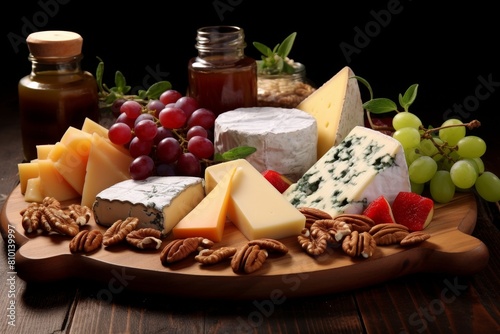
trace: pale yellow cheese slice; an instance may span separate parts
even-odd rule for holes
[[[57,170],[54,165],[54,161],[47,159],[38,160],[39,175],[41,184],[41,191],[44,197],[52,197],[59,201],[64,201],[78,198],[80,195],[66,180]]]
[[[130,164],[133,160],[131,156],[124,153],[112,145],[104,138],[95,133],[92,136],[92,142],[86,168],[86,173],[82,195],[81,204],[91,208],[96,198],[96,195],[103,190],[117,183],[131,178],[129,171]]]
[[[19,163],[18,166],[18,171],[20,183],[20,186],[21,194],[25,194],[26,193],[27,183],[29,179],[35,178],[39,176],[39,171],[38,164],[35,162],[28,162],[24,163]]]
[[[81,130],[91,135],[95,133],[104,138],[108,138],[108,129],[96,122],[88,118],[86,118],[82,126]]]
[[[318,130],[317,158],[320,159],[331,147],[339,144],[355,126],[363,126],[364,122],[364,112],[358,83],[351,68],[346,66],[299,104],[297,108],[310,114],[316,118]]]
[[[232,180],[237,168],[232,168],[212,190],[211,192],[204,197],[200,203],[175,225],[172,231],[174,238],[204,237],[215,242],[219,242],[222,240],[226,219],[227,208],[230,195]]]
[[[44,196],[41,189],[41,182],[40,177],[36,177],[28,180],[27,180],[25,193],[24,199],[28,202],[33,202],[40,203],[44,200]]]
[[[53,149],[54,145],[55,144],[46,144],[42,145],[38,145],[36,146],[37,154],[37,159],[47,159],[50,152]]]
[[[208,195],[231,169],[237,167],[238,169],[231,186],[230,197],[227,209],[227,214],[232,223],[236,225],[245,237],[250,240],[261,238],[270,238],[279,239],[300,234],[305,225],[305,217],[290,203],[244,158],[232,161],[221,163],[207,167],[205,173],[205,190]]]

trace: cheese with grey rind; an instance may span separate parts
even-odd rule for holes
[[[353,213],[360,214],[366,206],[380,195],[384,195],[391,205],[399,191],[411,191],[407,165],[403,149],[400,143],[392,137],[366,127],[356,126],[349,133],[340,144],[330,149],[295,183],[288,188],[282,195],[296,207],[310,207],[322,210],[333,216],[344,213]]]
[[[166,234],[205,197],[204,184],[203,179],[199,177],[181,176],[168,176],[164,177],[155,176],[142,180],[127,180],[116,184],[98,193],[92,207],[95,219],[98,224],[109,227],[118,220],[123,220],[129,217],[136,217],[140,220],[138,228],[151,227],[159,230]]]
[[[274,170],[295,181],[317,161],[316,149],[317,145],[317,126],[315,118],[302,110],[294,109],[267,107],[257,107],[253,108],[240,108],[222,113],[215,119],[214,132],[214,145],[216,153],[222,153],[239,146],[250,146],[256,148],[256,152],[245,159],[260,172],[270,169]]]

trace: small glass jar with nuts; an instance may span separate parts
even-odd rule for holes
[[[258,73],[257,79],[258,93],[258,106],[265,107],[295,108],[298,104],[312,93],[315,89],[308,81],[306,77],[306,70],[304,64],[297,62],[293,62],[292,65],[295,70],[292,74],[285,73],[275,74],[270,74]]]

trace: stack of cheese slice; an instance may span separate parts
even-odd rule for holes
[[[361,126],[357,126],[349,133],[339,145],[333,147],[294,184],[289,187],[283,194],[286,199],[296,207],[313,207],[327,212],[333,217],[342,213],[361,213],[367,204],[383,194],[391,204],[398,193],[402,191],[411,191],[408,170],[403,149],[400,143],[393,138],[380,132]]]
[[[107,136],[108,130],[97,123],[87,118],[81,129],[69,127],[58,143],[37,146],[37,159],[32,161],[18,164],[21,191],[27,202],[41,202],[44,197],[53,197],[59,201],[75,200],[81,198],[81,204],[90,207],[94,201],[96,194],[100,191],[116,183],[130,178],[129,168],[132,158],[125,148],[110,143]]]
[[[360,126],[364,125],[364,111],[357,79],[353,78],[354,74],[351,68],[346,66],[299,104],[296,108],[302,110],[314,116],[317,122],[318,130],[317,157],[320,158],[333,146],[338,145],[355,126]]]

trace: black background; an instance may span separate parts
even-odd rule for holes
[[[175,89],[184,91],[187,86],[187,61],[197,53],[194,47],[197,28],[210,25],[236,25],[244,28],[247,42],[246,54],[255,58],[261,57],[251,43],[256,40],[272,47],[294,31],[298,34],[290,57],[306,65],[308,78],[319,86],[348,64],[356,74],[367,79],[374,89],[375,96],[395,99],[413,83],[419,83],[418,97],[411,110],[433,126],[449,117],[458,117],[465,120],[478,119],[484,124],[476,134],[498,138],[493,134],[497,126],[491,118],[498,118],[500,89],[498,15],[493,2],[479,1],[460,3],[454,1],[449,3],[408,0],[327,2],[312,0],[299,2],[248,0],[170,1],[159,2],[146,0],[137,1],[130,4],[76,0],[40,0],[14,4],[10,10],[3,10],[1,23],[3,34],[2,45],[3,73],[0,77],[2,90],[7,96],[16,96],[18,79],[30,72],[25,36],[34,30],[70,30],[80,33],[84,37],[83,56],[83,67],[94,74],[100,56],[105,62],[105,82],[112,86],[115,70],[123,72],[129,85],[138,88],[145,88],[155,81],[150,75],[151,71],[159,73],[161,79],[170,81]],[[453,111],[456,105],[462,106],[463,113]],[[490,80],[489,91],[484,84]],[[362,87],[365,100],[367,91]]]

